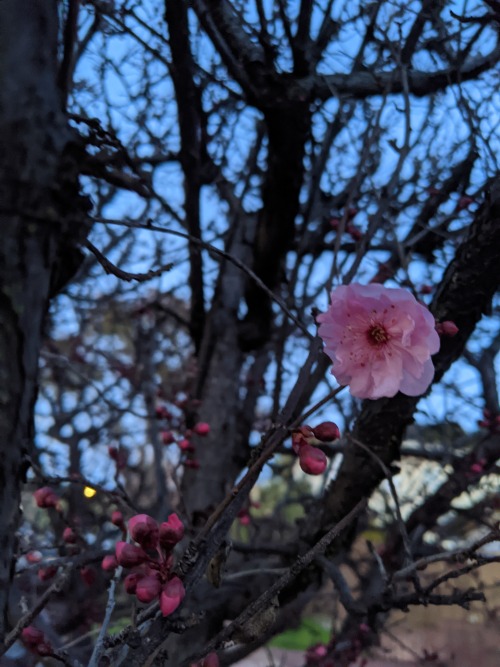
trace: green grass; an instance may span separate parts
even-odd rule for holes
[[[297,628],[292,630],[288,630],[281,634],[274,637],[270,644],[272,647],[290,650],[306,650],[308,647],[317,643],[327,643],[330,639],[330,632],[319,622],[312,618],[302,620],[301,625]]]

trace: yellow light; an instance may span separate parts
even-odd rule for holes
[[[87,486],[86,486],[83,491],[84,496],[87,498],[91,498],[95,496],[97,492],[94,488]]]

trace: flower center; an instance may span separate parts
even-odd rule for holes
[[[390,337],[384,327],[379,324],[375,324],[371,326],[367,333],[368,339],[371,344],[377,346],[381,346],[388,342]]]

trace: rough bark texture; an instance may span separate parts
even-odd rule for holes
[[[0,224],[2,236],[0,251],[0,503],[2,510],[0,530],[0,640],[4,638],[7,622],[6,613],[19,516],[20,490],[24,474],[24,455],[30,451],[33,436],[32,427],[38,360],[43,322],[52,288],[59,282],[55,272],[75,269],[64,265],[84,227],[74,211],[79,205],[72,136],[61,108],[61,101],[57,85],[57,2],[53,0],[41,3],[34,0],[4,0],[0,5]]]
[[[500,262],[500,178],[491,183],[490,194],[480,209],[464,240],[458,248],[454,259],[448,267],[430,309],[438,321],[452,320],[458,325],[459,333],[453,338],[442,337],[440,351],[434,358],[436,383],[462,353],[469,338],[483,314],[489,311],[492,298],[500,283],[500,273],[498,269]],[[405,429],[411,423],[419,398],[397,394],[394,398],[366,401],[352,436],[366,445],[388,466],[399,458],[400,446]],[[322,531],[345,515],[361,498],[369,496],[384,477],[384,473],[369,455],[360,448],[353,445],[348,447],[338,476],[328,489],[318,508],[319,521],[314,529]]]

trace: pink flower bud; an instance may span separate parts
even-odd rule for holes
[[[76,543],[77,539],[77,535],[73,530],[71,527],[66,527],[63,532],[63,541],[69,544],[73,544]]]
[[[139,581],[143,578],[142,573],[134,572],[127,575],[124,579],[124,588],[128,594],[135,594],[137,585]]]
[[[164,445],[169,445],[175,442],[175,438],[171,431],[163,431],[161,434],[162,441]]]
[[[43,568],[39,568],[37,574],[38,578],[42,581],[46,581],[52,578],[56,575],[57,571],[57,567],[55,566],[50,566]]]
[[[43,632],[32,626],[27,626],[22,630],[21,634],[21,638],[23,642],[26,646],[30,648],[35,647],[39,644],[43,642],[45,638]]]
[[[200,436],[207,436],[211,429],[209,424],[205,422],[200,422],[195,425],[193,429],[194,433],[195,433]]]
[[[249,526],[251,522],[251,518],[247,511],[244,513],[238,516],[238,520],[241,526]]]
[[[470,466],[470,471],[476,474],[479,474],[483,472],[483,466],[479,463],[475,463]]]
[[[184,461],[184,466],[188,468],[194,469],[196,470],[200,468],[200,462],[196,459],[188,459]]]
[[[103,571],[111,572],[115,570],[118,566],[118,563],[115,556],[111,554],[110,555],[106,555],[103,559],[101,563],[101,567]]]
[[[220,667],[220,663],[217,655],[215,652],[211,652],[204,658],[201,664],[201,667]]]
[[[122,512],[121,512],[117,510],[112,512],[111,517],[111,522],[118,527],[123,529],[125,527],[124,520]]]
[[[42,560],[42,556],[41,552],[37,551],[31,551],[26,554],[26,558],[29,564],[34,564],[39,562]]]
[[[323,451],[315,447],[308,445],[304,445],[299,452],[299,463],[301,468],[305,473],[313,475],[318,475],[323,473],[327,466],[327,458]]]
[[[182,522],[174,512],[173,514],[169,515],[167,522],[163,522],[160,526],[159,533],[159,540],[162,547],[168,550],[181,541],[184,535],[184,526]]]
[[[160,598],[160,606],[163,616],[167,616],[173,613],[180,605],[185,595],[185,590],[182,581],[176,576],[175,576],[167,582],[163,587]]]
[[[178,444],[179,448],[183,451],[187,451],[192,449],[192,447],[191,442],[187,439],[182,439],[182,440],[178,442]]]
[[[90,587],[95,583],[96,579],[96,574],[95,569],[89,566],[85,566],[80,569],[80,576],[82,580],[86,585]]]
[[[145,576],[138,581],[136,586],[135,593],[139,601],[144,603],[148,603],[157,598],[160,593],[161,587],[161,583],[158,577],[150,576]]]
[[[451,337],[455,336],[459,330],[455,323],[451,321],[443,321],[445,322],[436,323],[436,330],[439,335]]]
[[[313,432],[315,437],[319,440],[323,442],[331,442],[340,438],[340,432],[338,427],[335,423],[327,421],[321,423],[317,426],[313,428]]]
[[[143,549],[134,545],[121,541],[116,543],[115,549],[116,559],[121,566],[129,568],[143,564],[148,558],[147,554],[143,550]]]
[[[50,508],[52,507],[57,508],[59,502],[59,498],[55,492],[49,487],[42,487],[34,492],[33,496],[38,507],[43,508]]]
[[[138,514],[130,519],[128,522],[129,529],[132,539],[139,543],[144,549],[155,549],[158,543],[158,536],[159,530],[157,522],[151,517],[145,514]]]

